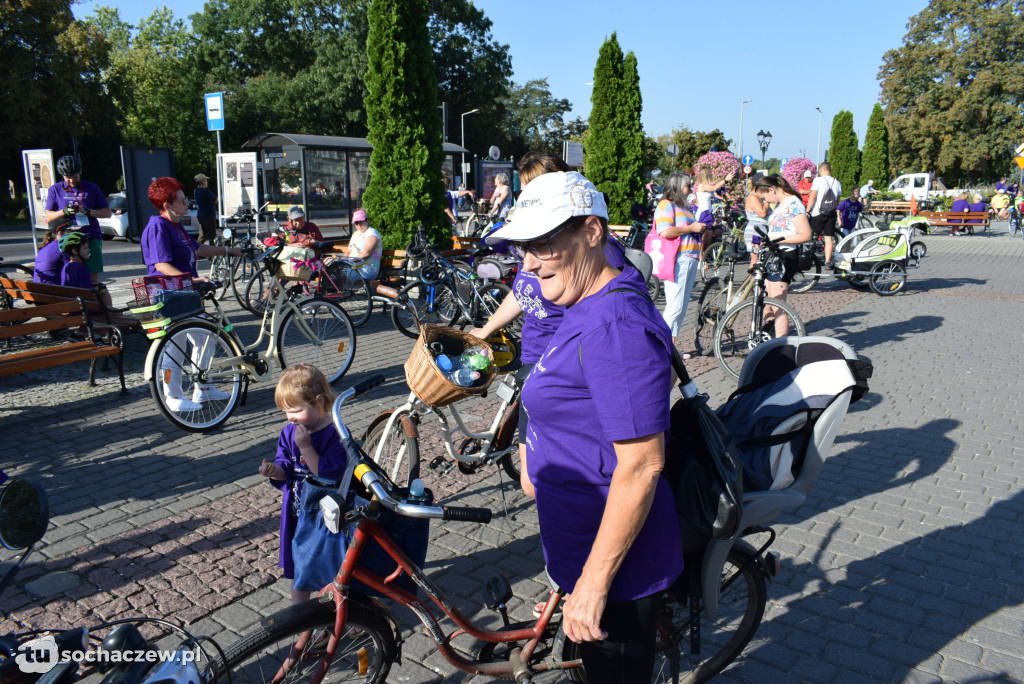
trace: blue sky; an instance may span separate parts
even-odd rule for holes
[[[651,0],[636,3],[620,0],[475,0],[493,22],[494,39],[509,46],[516,83],[547,77],[552,94],[573,103],[572,116],[590,114],[590,83],[601,43],[614,31],[624,51],[636,53],[644,102],[643,123],[647,134],[657,136],[684,125],[695,130],[721,129],[736,144],[740,135],[740,102],[751,99],[743,108],[743,152],[759,157],[755,134],[761,128],[773,134],[767,157],[817,155],[819,114],[814,107],[821,107],[821,154],[827,149],[833,115],[843,108],[853,112],[858,140],[862,145],[869,115],[879,95],[878,73],[884,51],[900,46],[909,17],[927,7],[927,0],[874,0],[785,3],[738,0],[696,3],[677,0]],[[144,0],[89,1],[74,6],[75,16],[84,17],[100,4],[120,7],[122,19],[134,23],[163,4]],[[203,0],[178,0],[173,6],[175,16],[184,18],[202,10]]]

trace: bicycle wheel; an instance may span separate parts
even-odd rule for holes
[[[521,486],[521,480],[522,476],[520,459],[518,435],[513,434],[509,446],[510,450],[501,460],[501,466],[512,480]],[[518,424],[519,411],[521,410],[519,399],[508,407],[508,414],[505,420],[513,421],[513,425]]]
[[[301,363],[312,365],[321,370],[332,383],[344,375],[352,364],[356,349],[356,333],[350,319],[343,309],[332,302],[318,298],[309,298],[296,303],[298,310],[289,310],[284,315],[278,331],[277,345],[284,367]],[[298,315],[310,331],[304,330]]]
[[[419,460],[417,434],[417,428],[409,414],[401,415],[394,423],[386,436],[384,432],[393,410],[376,417],[367,432],[363,445],[363,451],[383,469],[394,483],[402,487],[409,487],[412,481],[419,476]]]
[[[474,300],[475,302],[473,307],[475,320],[471,323],[478,327],[483,325],[487,319],[495,314],[505,297],[511,296],[511,288],[503,283],[495,282],[481,282],[478,289],[479,298]],[[521,326],[517,331],[513,324],[512,328],[517,334],[521,331]]]
[[[168,328],[165,336],[158,341],[154,350],[150,381],[151,392],[165,418],[175,426],[190,432],[204,432],[215,429],[224,423],[235,409],[240,397],[244,372],[239,366],[222,367],[208,373],[212,365],[218,361],[240,355],[230,337],[214,324],[198,319],[187,319]]]
[[[34,275],[34,268],[19,263],[9,262],[4,262],[0,261],[0,273],[12,280],[31,280]]]
[[[692,654],[690,646],[690,611],[686,596],[679,597],[671,591],[664,594],[664,602],[659,610],[657,652],[652,682],[678,682],[693,683],[709,681],[739,656],[755,634],[763,618],[766,603],[767,589],[764,575],[757,565],[752,554],[746,549],[733,547],[722,570],[717,620],[710,622],[705,612],[701,611],[700,640],[700,654]]]
[[[694,340],[697,353],[704,356],[709,356],[713,354],[714,346],[714,335],[716,324],[725,312],[727,305],[727,293],[724,288],[722,280],[716,278],[709,281],[705,286],[700,296],[694,326]]]
[[[405,285],[400,291],[408,296],[410,302],[415,306],[420,323],[430,323],[440,325],[451,326],[460,315],[461,311],[454,293],[447,285],[428,286],[416,281]],[[394,326],[407,337],[414,339],[419,338],[419,331],[411,312],[400,306],[394,305],[391,309],[391,316]]]
[[[351,319],[353,326],[358,327],[368,320],[372,312],[372,302],[370,289],[368,284],[357,271],[353,270],[340,260],[335,260],[326,266],[328,279],[322,284],[330,291],[326,293],[327,298],[336,303],[344,309]]]
[[[789,292],[798,294],[807,292],[811,289],[820,281],[823,263],[823,259],[815,254],[811,263],[807,269],[799,271],[795,274],[789,288]]]
[[[234,263],[235,259],[227,255],[220,255],[212,258],[210,264],[208,276],[211,280],[219,284],[219,286],[216,291],[216,298],[222,302],[230,287],[234,268]]]
[[[885,261],[875,265],[868,277],[869,286],[874,293],[880,296],[891,296],[896,294],[904,288],[907,280],[906,270],[900,263],[893,261]]]
[[[331,597],[322,597],[289,607],[263,619],[257,627],[230,646],[226,652],[226,669],[230,671],[231,681],[258,684],[269,682],[295,682],[308,680],[320,666],[326,651],[325,631],[334,627],[335,607]],[[324,681],[329,684],[355,680],[372,683],[384,683],[398,652],[393,631],[385,617],[350,599],[346,623],[348,631],[339,644]],[[301,650],[292,651],[306,632]]]
[[[719,278],[723,277],[728,269],[728,265],[724,257],[725,251],[725,244],[719,240],[709,245],[705,251],[702,264],[699,271],[702,282],[706,283],[715,278]]]
[[[465,235],[468,237],[480,237],[489,223],[485,216],[474,214],[467,219],[465,226]]]
[[[273,300],[276,295],[276,290],[280,286],[278,281],[270,272],[268,266],[263,266],[255,272],[245,285],[243,296],[239,300],[240,304],[246,309],[258,317],[262,317],[267,307]]]
[[[233,295],[241,307],[246,308],[243,299],[245,292],[245,288],[250,280],[260,268],[259,264],[248,257],[244,257],[234,259],[230,283]]]
[[[745,359],[756,346],[775,337],[774,318],[769,319],[768,306],[776,307],[782,315],[788,316],[790,325],[789,334],[803,336],[805,332],[803,321],[792,307],[786,302],[765,296],[764,301],[765,309],[758,318],[763,319],[758,329],[753,328],[756,301],[747,300],[725,312],[717,324],[714,336],[714,352],[720,366],[731,378],[738,379]]]
[[[662,281],[656,276],[652,275],[647,282],[647,288],[649,296],[652,302],[657,302],[662,293]]]

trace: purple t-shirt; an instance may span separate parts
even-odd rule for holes
[[[551,337],[560,325],[565,307],[558,306],[543,297],[537,276],[520,268],[512,285],[512,291],[524,313],[521,337],[521,359],[524,364],[535,364],[547,347]],[[613,236],[609,236],[604,249],[606,257],[613,267],[621,270],[625,261],[623,244]]]
[[[91,209],[101,209],[109,207],[106,197],[97,185],[89,181],[81,180],[79,188],[72,188],[63,181],[56,183],[49,188],[45,207],[46,211],[62,211],[68,204],[73,203]],[[101,239],[102,233],[98,221],[95,217],[89,216],[88,225],[79,228],[92,239]]]
[[[180,271],[198,277],[196,266],[196,251],[200,245],[187,234],[181,224],[175,224],[161,215],[155,215],[150,217],[141,239],[142,251],[144,260],[150,276],[162,275],[153,265],[162,262],[168,263]]]
[[[61,271],[70,258],[60,251],[58,241],[54,240],[40,249],[36,257],[33,276],[33,280],[38,283],[60,285]]]
[[[955,199],[951,207],[951,212],[966,212],[970,211],[970,207],[969,202],[965,199]],[[950,219],[949,223],[960,223],[963,221],[952,219]]]
[[[59,284],[63,286],[89,289],[93,286],[89,270],[84,264],[72,260],[68,260],[61,272]]]
[[[598,531],[617,459],[613,442],[668,432],[672,336],[658,311],[646,296],[646,287],[638,271],[628,266],[602,290],[565,309],[562,322],[525,383],[522,402],[530,417],[526,438],[529,477],[535,488],[542,543],[549,574],[564,590],[573,591]],[[666,480],[659,477],[654,500],[646,520],[611,585],[608,601],[627,601],[647,596],[671,585],[683,570],[682,542],[673,496]],[[636,292],[609,292],[626,286]]]
[[[971,203],[969,206],[969,212],[987,212],[988,209],[984,202],[980,202],[976,203]],[[972,224],[981,223],[981,219],[970,219],[965,222]]]
[[[297,526],[302,487],[305,477],[311,473],[302,458],[300,450],[294,443],[295,424],[289,423],[284,428],[279,437],[275,464],[282,467],[287,473],[287,481],[270,480],[271,484],[283,492],[280,532],[279,566],[283,568],[285,577],[289,579],[294,578],[294,560],[292,556],[292,540]],[[318,476],[323,479],[339,479],[344,473],[347,457],[333,424],[329,425],[311,434],[311,446],[319,455]]]

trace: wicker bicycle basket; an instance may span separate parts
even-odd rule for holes
[[[494,376],[496,371],[493,363],[487,371],[486,382],[474,387],[463,387],[449,380],[437,366],[429,347],[433,342],[440,342],[448,355],[457,356],[470,347],[482,347],[492,350],[489,343],[468,333],[447,327],[429,324],[422,324],[420,336],[404,366],[407,384],[420,400],[433,407],[442,407],[469,396],[485,392]]]

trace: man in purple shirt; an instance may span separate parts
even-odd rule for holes
[[[535,494],[545,558],[551,578],[571,595],[564,607],[562,625],[568,637],[578,643],[589,682],[649,681],[654,662],[656,596],[675,581],[683,569],[682,543],[672,493],[663,476],[665,435],[669,427],[672,333],[647,296],[643,277],[628,263],[620,269],[610,264],[603,248],[608,239],[606,202],[591,182],[576,172],[543,173],[528,184],[504,226],[487,239],[506,240],[527,271],[536,275],[542,298],[564,309],[563,320],[525,383],[522,407],[528,412],[527,455],[523,470]]]
[[[47,223],[63,218],[70,218],[89,238],[90,255],[86,263],[94,284],[98,284],[103,268],[102,234],[97,218],[110,218],[112,213],[105,195],[95,183],[81,179],[81,165],[77,158],[71,155],[66,155],[57,160],[56,171],[63,176],[64,180],[49,187],[45,208]]]

